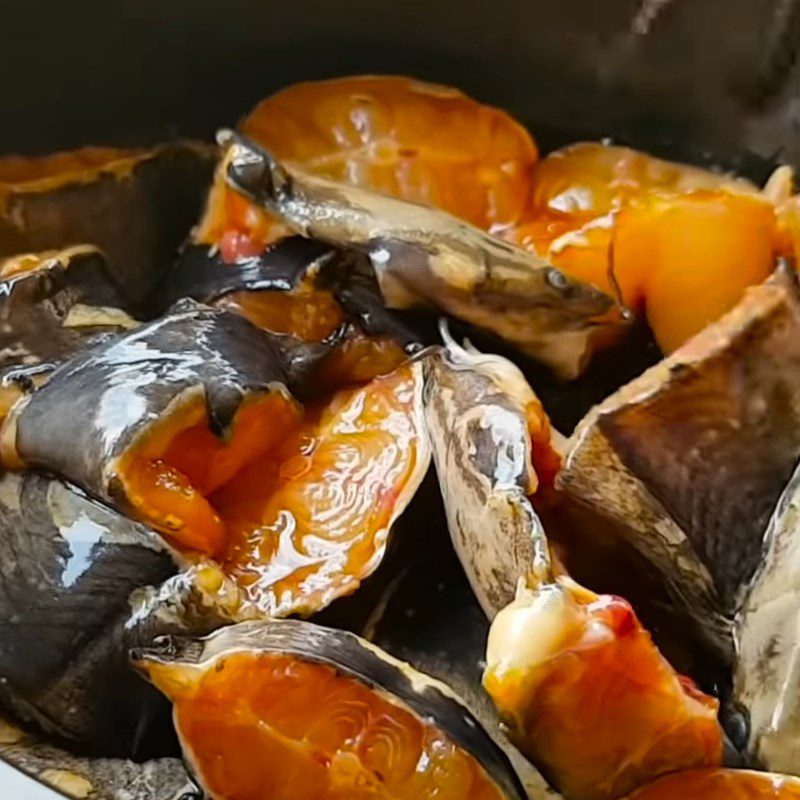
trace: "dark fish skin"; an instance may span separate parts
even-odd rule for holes
[[[293,654],[308,661],[331,665],[339,671],[397,699],[423,719],[432,721],[453,740],[476,758],[508,800],[525,800],[527,795],[507,757],[466,706],[446,688],[388,656],[351,633],[322,627],[310,622],[294,620],[271,620],[262,622],[242,623],[225,628],[204,639],[165,636],[151,647],[133,651],[131,656],[138,668],[146,674],[148,663],[165,663],[177,665],[199,665],[224,656],[226,652],[245,650],[256,652]]]
[[[159,716],[162,723],[169,719],[159,698],[128,668],[126,656],[127,646],[139,640],[127,627],[131,614],[130,595],[140,587],[160,583],[176,571],[176,565],[156,534],[98,504],[65,483],[34,473],[6,473],[0,480],[0,701],[11,712],[45,731],[105,755],[135,756],[139,730]]]
[[[568,378],[575,378],[585,366],[589,353],[589,336],[599,317],[610,309],[614,301],[595,287],[572,280],[543,260],[440,211],[313,176],[276,161],[271,154],[238,134],[222,132],[218,139],[229,147],[224,166],[227,183],[235,190],[279,217],[296,232],[341,247],[356,250],[368,256],[377,275],[388,308],[407,308],[417,304],[432,305],[460,319],[497,334]]]
[[[36,252],[79,244],[94,244],[107,255],[111,270],[130,302],[139,303],[148,295],[162,270],[172,261],[201,211],[216,159],[216,150],[206,145],[181,142],[157,148],[143,155],[124,176],[101,172],[89,180],[79,175],[43,191],[21,185],[11,190],[0,210],[0,257],[26,252]]]
[[[0,280],[0,372],[6,373],[9,369],[18,368],[24,373],[47,370],[105,335],[136,324],[125,312],[125,300],[110,272],[104,255],[94,247],[78,246],[61,252],[41,254],[38,258],[42,266],[36,270]],[[84,321],[69,316],[83,310]]]
[[[188,245],[170,270],[165,273],[148,303],[150,309],[166,309],[176,301],[186,297],[209,304],[232,292],[292,291],[304,280],[312,280],[319,288],[329,290],[340,303],[344,312],[350,316],[366,334],[374,336],[389,336],[408,349],[421,347],[420,338],[393,312],[386,308],[373,268],[367,258],[352,251],[342,251],[314,240],[294,235],[275,243],[256,256],[243,258],[233,263],[225,262],[217,248],[206,245]]]
[[[800,296],[795,275],[780,270],[770,282],[751,289],[737,307],[673,354],[603,402],[580,423],[570,442],[566,465],[558,480],[561,489],[618,524],[618,531],[658,568],[676,598],[729,656],[731,652],[730,623],[763,556],[763,535],[771,514],[800,457]]]
[[[22,463],[58,474],[98,498],[125,509],[124,498],[115,478],[114,463],[149,425],[193,397],[204,395],[212,430],[224,438],[239,407],[251,395],[273,391],[302,394],[302,381],[309,379],[314,360],[325,356],[329,348],[299,345],[290,337],[268,334],[237,314],[212,309],[188,300],[182,301],[166,316],[80,354],[56,370],[51,377],[14,416],[10,438]]]
[[[140,763],[119,759],[79,757],[25,733],[0,719],[0,759],[27,773],[31,779],[44,785],[63,793],[57,797],[74,797],[83,800],[189,800],[194,787],[179,758],[162,758]]]
[[[243,258],[232,264],[224,261],[218,249],[208,245],[191,244],[186,246],[175,263],[166,271],[153,293],[148,305],[160,311],[168,309],[174,302],[187,297],[208,304],[231,292],[246,291],[292,291],[308,273],[320,272],[338,253],[328,245],[301,237],[290,237],[277,243],[259,255]]]
[[[412,326],[395,311],[387,308],[375,271],[368,257],[355,251],[346,251],[320,271],[319,285],[331,291],[344,310],[366,334],[377,337],[386,336],[392,338],[409,353],[421,350],[426,343],[424,334],[417,325]]]

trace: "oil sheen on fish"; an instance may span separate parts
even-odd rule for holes
[[[316,177],[277,163],[269,153],[238,135],[223,132],[219,139],[229,146],[225,174],[231,187],[275,214],[299,234],[368,253],[388,306],[402,308],[421,303],[433,305],[459,318],[497,334],[570,378],[580,373],[588,357],[588,340],[597,318],[612,307],[612,299],[594,287],[574,281],[539,258],[495,238],[443,212]]]
[[[161,584],[177,568],[157,534],[93,501],[71,486],[37,474],[8,472],[0,480],[0,703],[21,719],[63,739],[80,742],[85,748],[108,755],[134,755],[138,731],[161,706],[158,696],[149,692],[127,667],[127,648],[137,640],[127,625],[131,617],[130,595],[142,586]]]

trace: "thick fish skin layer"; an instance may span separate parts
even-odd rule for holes
[[[125,301],[110,273],[104,255],[94,247],[80,245],[63,251],[27,255],[22,258],[37,268],[0,279],[0,371],[5,372],[13,368],[41,370],[65,360],[81,347],[87,346],[100,337],[138,324],[125,311]],[[0,274],[13,269],[13,260],[0,261]]]
[[[194,787],[179,759],[164,758],[141,763],[116,759],[77,757],[51,745],[39,741],[0,719],[0,757],[40,782],[57,790],[63,796],[83,800],[187,800]]]
[[[230,146],[224,168],[229,186],[276,214],[296,232],[334,245],[356,249],[369,255],[388,306],[400,309],[420,303],[431,304],[468,322],[498,334],[568,377],[578,376],[588,357],[588,338],[594,326],[593,320],[609,310],[613,300],[593,287],[573,281],[538,257],[493,237],[445,213],[350,186],[311,176],[277,163],[269,153],[239,136],[223,133],[219,139]]]
[[[292,237],[283,240],[259,255],[243,258],[233,263],[226,262],[217,247],[193,244],[185,247],[176,262],[164,274],[152,297],[150,304],[164,310],[178,300],[188,297],[208,304],[231,292],[272,290],[292,291],[306,274],[318,272],[337,255],[329,245],[300,237]]]
[[[171,557],[155,533],[94,502],[67,485],[34,473],[6,473],[0,480],[0,700],[18,716],[64,738],[78,740],[107,754],[130,752],[135,746],[135,732],[149,712],[147,703],[158,705],[156,696],[146,691],[127,666],[125,640],[133,634],[126,626],[131,614],[130,596],[138,587],[160,583],[177,570]]]
[[[743,593],[761,559],[767,521],[800,456],[800,298],[795,276],[781,270],[767,283],[749,290],[736,308],[670,356],[593,409],[571,437],[566,465],[558,480],[558,487],[617,523],[622,534],[660,570],[673,593],[723,651],[731,652],[729,621],[743,600]]]
[[[388,655],[375,646],[351,633],[322,627],[309,622],[294,620],[272,620],[261,622],[242,623],[222,629],[203,639],[165,636],[151,647],[134,650],[131,655],[136,665],[145,675],[163,665],[169,665],[178,672],[182,669],[189,671],[210,669],[218,660],[237,652],[292,654],[310,662],[334,666],[338,672],[397,699],[422,719],[432,722],[478,761],[497,786],[509,800],[525,800],[526,795],[506,755],[459,698],[446,686]]]
[[[55,472],[110,503],[124,506],[115,471],[118,460],[153,422],[180,409],[185,404],[204,396],[212,430],[223,436],[241,405],[248,397],[275,391],[289,395],[288,385],[295,384],[307,365],[307,349],[289,350],[282,345],[290,339],[265,333],[237,314],[210,309],[190,301],[182,301],[165,317],[83,353],[61,366],[15,415],[9,435],[14,450],[21,463]]]
[[[536,479],[531,460],[531,442],[524,406],[535,399],[523,376],[513,364],[500,357],[467,352],[450,340],[445,348],[432,353],[424,362],[426,375],[425,396],[426,419],[433,447],[434,459],[453,544],[473,589],[486,615],[491,619],[514,599],[519,579],[528,575],[536,563],[547,560],[544,531],[527,498],[534,488]]]
[[[800,591],[800,468],[793,476],[779,501],[765,534],[766,556],[754,579],[745,603],[736,618],[737,663],[734,678],[734,700],[750,714],[750,748],[755,758],[769,770],[800,775],[797,755],[800,750]]]
[[[281,240],[257,255],[240,258],[233,263],[226,261],[218,247],[198,244],[187,246],[156,288],[149,302],[151,308],[167,309],[172,303],[186,297],[210,304],[231,293],[244,292],[291,292],[307,280],[331,292],[347,315],[356,319],[363,331],[372,336],[390,336],[404,347],[414,349],[420,346],[418,336],[386,309],[372,266],[366,256],[350,251],[339,251],[321,242],[293,235]]]
[[[71,154],[21,160],[14,158],[0,160],[0,257],[85,243],[97,246],[107,255],[111,269],[129,301],[137,303],[143,300],[157,280],[160,269],[169,264],[200,213],[216,159],[215,149],[199,143],[179,142],[143,151],[120,151],[109,156],[109,163],[86,169],[79,150],[74,165],[42,179],[24,180],[29,169],[39,176],[45,161],[58,159],[67,160]],[[11,161],[15,162],[10,172],[16,179],[9,181],[5,169]]]

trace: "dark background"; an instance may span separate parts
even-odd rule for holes
[[[800,16],[797,0],[397,0],[284,1],[254,0],[139,0],[135,2],[42,2],[0,0],[0,152],[37,152],[89,143],[145,143],[177,134],[210,137],[216,127],[231,124],[259,98],[292,81],[361,72],[394,72],[454,84],[483,100],[505,107],[531,126],[544,148],[581,136],[604,136],[696,161],[715,160],[761,177],[764,159],[800,160],[795,62]]]

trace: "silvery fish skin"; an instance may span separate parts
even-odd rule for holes
[[[0,719],[0,758],[26,773],[34,780],[59,792],[58,797],[74,798],[78,800],[188,800],[195,788],[179,759],[163,758],[140,763],[119,759],[78,757],[28,735],[12,724]],[[6,787],[0,775],[0,784]]]
[[[569,378],[579,375],[588,358],[589,337],[595,326],[595,320],[610,309],[614,301],[594,287],[576,282],[534,255],[491,236],[443,212],[313,176],[277,162],[269,153],[239,135],[223,132],[219,136],[220,143],[229,147],[224,168],[228,185],[278,216],[297,233],[335,245],[359,250],[369,256],[388,306],[398,308],[427,303],[504,338]]]
[[[126,512],[126,500],[116,474],[118,460],[153,423],[204,397],[212,430],[224,436],[242,403],[255,394],[276,391],[291,397],[290,389],[302,383],[308,365],[328,352],[325,346],[295,344],[290,337],[281,337],[264,332],[240,316],[184,300],[166,316],[80,354],[58,368],[44,386],[19,405],[5,423],[3,458],[6,465],[36,467],[54,472]]]
[[[130,626],[132,593],[144,585],[159,584],[176,572],[176,565],[156,534],[89,499],[70,485],[33,473],[7,473],[0,478],[0,702],[15,715],[44,730],[103,753],[132,755],[137,745],[137,730],[161,705],[157,694],[147,691],[127,665],[126,649],[138,640]]]
[[[506,755],[465,704],[448,686],[421,673],[351,633],[327,628],[306,621],[277,619],[260,622],[246,622],[224,628],[203,639],[166,636],[148,648],[137,649],[130,654],[138,668],[146,675],[150,666],[166,664],[178,669],[209,668],[226,655],[238,652],[289,654],[310,662],[333,666],[341,673],[395,699],[419,717],[433,723],[476,759],[508,800],[525,800],[527,795]],[[191,763],[191,751],[187,755]]]
[[[437,473],[454,547],[484,612],[491,619],[514,599],[518,581],[548,563],[547,545],[542,526],[526,496],[534,491],[536,478],[531,460],[531,443],[525,409],[529,402],[536,402],[532,391],[517,367],[502,357],[465,350],[447,337],[445,346],[425,358],[425,409]]]
[[[667,358],[600,404],[581,422],[569,442],[567,460],[556,484],[560,489],[614,522],[619,532],[656,566],[676,599],[723,655],[732,656],[731,620],[763,555],[763,530],[800,456],[800,296],[795,275],[781,268],[769,282],[749,290],[739,305]]]
[[[737,662],[734,677],[734,701],[750,715],[750,752],[766,769],[796,774],[800,769],[796,755],[800,750],[800,621],[800,469],[798,467],[779,501],[765,534],[765,558],[754,578],[748,596],[736,619]]]

